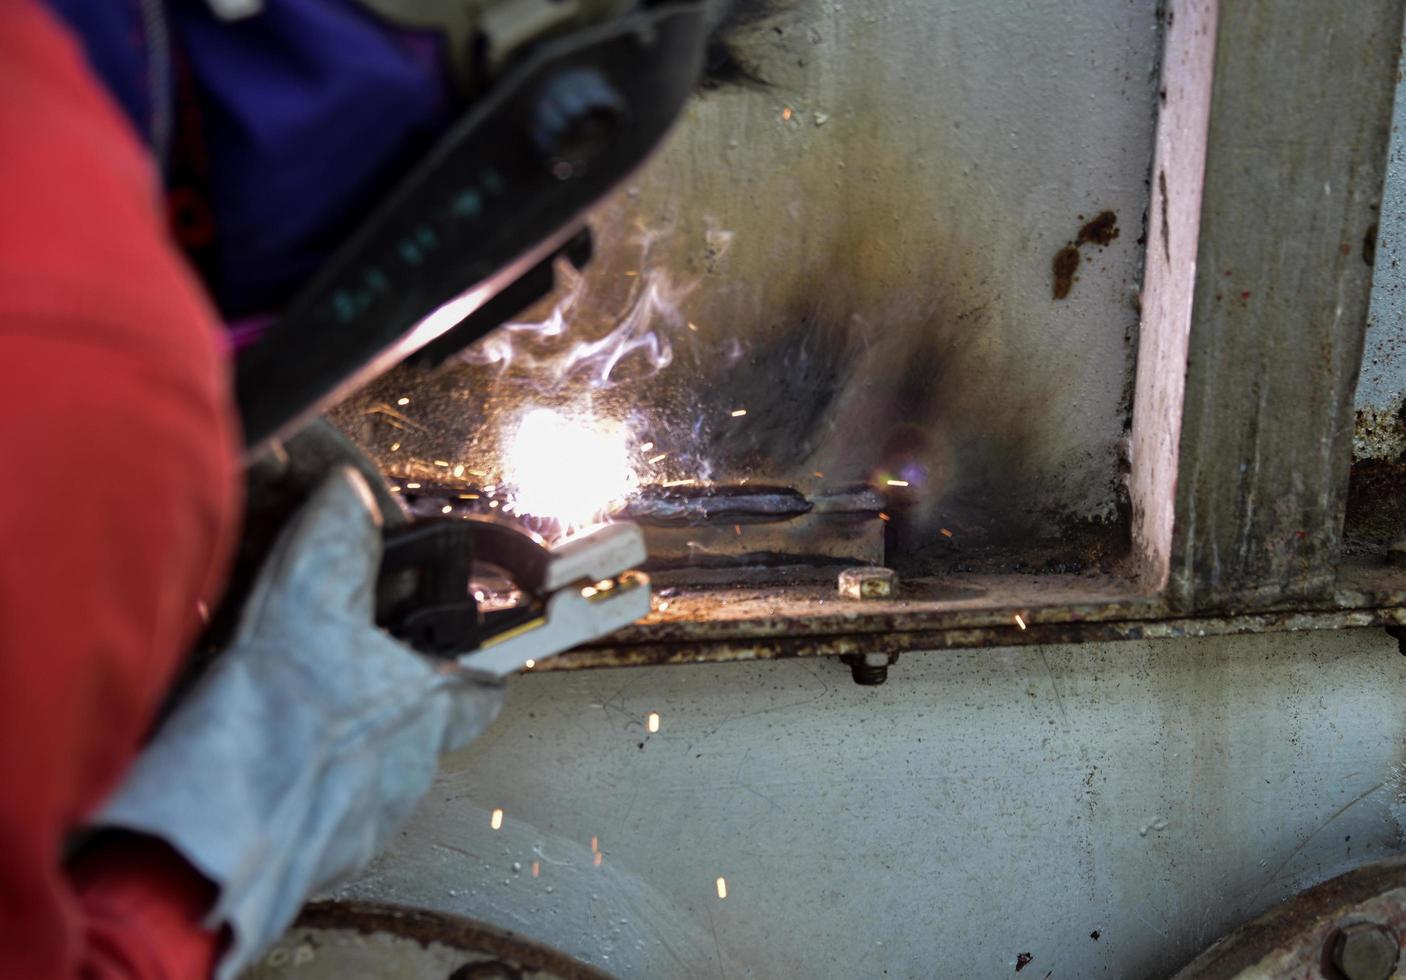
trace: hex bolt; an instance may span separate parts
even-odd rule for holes
[[[1400,951],[1396,938],[1383,927],[1369,923],[1356,923],[1342,928],[1338,933],[1332,949],[1332,960],[1335,967],[1349,980],[1387,980],[1394,972]]]
[[[840,657],[841,661],[850,667],[855,683],[864,686],[876,686],[884,683],[887,678],[889,666],[897,661],[899,654],[868,653],[870,654],[845,654]]]
[[[898,581],[896,573],[892,569],[881,567],[863,566],[841,570],[838,579],[838,589],[841,597],[859,600],[890,598],[897,592]]]

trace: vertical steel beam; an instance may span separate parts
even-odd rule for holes
[[[1169,5],[1161,112],[1154,160],[1133,433],[1134,538],[1148,582],[1179,608],[1234,609],[1319,598],[1330,591],[1340,543],[1352,427],[1352,399],[1360,360],[1372,273],[1362,251],[1378,217],[1405,0],[1177,0]]]

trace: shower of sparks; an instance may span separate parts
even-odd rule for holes
[[[1021,630],[1025,630],[1027,626],[1024,620],[1019,614],[1014,614],[1014,620],[1017,625]]]
[[[647,717],[647,728],[650,733],[657,733],[660,728],[660,715],[656,712],[650,712]]]
[[[624,426],[604,420],[574,418],[550,409],[535,408],[522,417],[510,445],[506,474],[516,486],[515,511],[556,521],[566,529],[587,525],[629,495],[637,480],[629,459],[628,434]]]
[[[410,403],[410,397],[402,397],[397,400],[397,405],[404,407]]]
[[[717,895],[719,899],[726,899],[727,895],[727,883],[725,877],[719,876],[715,881]]]
[[[730,415],[735,418],[744,416],[747,414],[747,410],[744,408],[736,409],[731,411]]]
[[[895,487],[907,487],[911,485],[908,481],[892,479],[886,480],[887,485]]]
[[[501,808],[497,808],[492,811],[490,825],[494,831],[501,829],[503,822],[504,812]]]

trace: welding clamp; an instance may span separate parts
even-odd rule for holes
[[[650,608],[649,579],[635,568],[646,556],[642,530],[630,523],[604,525],[550,546],[530,532],[490,518],[418,520],[386,531],[377,596],[377,623],[422,654],[451,659],[466,669],[500,678],[612,632],[646,615]],[[488,602],[478,584],[485,576],[508,583],[514,600],[506,604]]]

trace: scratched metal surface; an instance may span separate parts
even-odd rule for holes
[[[343,894],[463,913],[530,936],[624,977],[1008,977],[1027,953],[1023,978],[1166,977],[1226,930],[1303,887],[1398,850],[1402,842],[1401,767],[1406,749],[1406,666],[1391,639],[1374,629],[1330,633],[1129,642],[905,655],[882,688],[857,688],[833,659],[544,675],[516,678],[503,716],[469,749],[447,759],[433,791],[386,855]],[[489,827],[492,808],[506,811],[501,831]],[[661,715],[658,733],[646,731],[649,712]],[[717,898],[717,877],[727,879],[727,899]]]
[[[1027,536],[1071,520],[1112,520],[1122,494],[1119,467],[1127,415],[1161,36],[1153,0],[1040,0],[833,2],[829,0],[770,0],[740,4],[762,13],[731,36],[743,80],[697,96],[662,153],[594,218],[598,249],[562,337],[518,345],[539,360],[530,371],[458,364],[429,379],[399,370],[344,404],[335,416],[391,472],[402,476],[441,458],[504,479],[497,462],[505,431],[530,403],[627,418],[639,438],[671,456],[642,475],[652,479],[768,480],[812,492],[819,482],[847,483],[893,473],[914,474],[918,536],[935,537],[939,526],[969,525],[968,535]],[[1080,228],[1106,210],[1116,215],[1117,238],[1077,246],[1080,263],[1063,299],[1055,299],[1054,258],[1080,238]],[[578,340],[597,340],[627,323],[636,351],[612,363],[617,344],[568,364],[566,353]],[[523,319],[547,318],[549,303]]]

